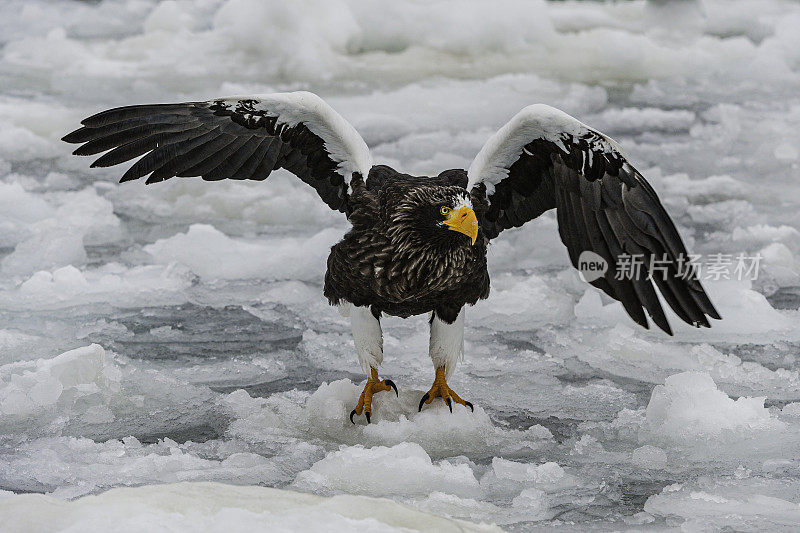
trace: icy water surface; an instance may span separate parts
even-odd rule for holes
[[[284,488],[325,496],[344,494],[385,497],[437,515],[496,524],[508,530],[792,530],[800,520],[800,68],[800,5],[791,1],[561,2],[421,2],[202,0],[6,1],[0,23],[0,489],[71,499],[117,487],[195,480]],[[434,403],[419,414],[415,406],[433,378],[425,317],[383,320],[386,356],[381,373],[397,382],[401,396],[379,394],[372,425],[347,421],[362,381],[347,323],[321,296],[327,250],[348,228],[342,216],[328,211],[312,190],[288,174],[277,173],[264,184],[174,179],[160,185],[115,184],[125,169],[88,169],[90,159],[73,157],[59,138],[93,112],[118,105],[297,89],[318,91],[363,134],[377,161],[420,175],[468,165],[488,136],[525,105],[544,101],[615,137],[657,190],[690,249],[699,254],[762,255],[757,280],[708,280],[705,284],[724,319],[709,330],[692,330],[670,315],[676,336],[641,329],[571,270],[552,213],[498,238],[490,251],[492,297],[467,311],[466,356],[449,384],[476,405],[475,412]]]

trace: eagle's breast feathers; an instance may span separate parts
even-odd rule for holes
[[[443,304],[462,306],[488,295],[488,276],[486,272],[485,243],[482,238],[472,247],[467,240],[454,239],[452,233],[436,228],[432,222],[433,212],[444,202],[456,202],[461,198],[470,198],[465,189],[455,186],[441,185],[436,178],[414,178],[397,173],[393,176],[382,176],[380,183],[370,190],[358,183],[353,184],[350,221],[353,227],[331,251],[324,292],[332,304],[344,300],[359,305],[370,305],[382,312],[402,316],[434,311]],[[431,220],[426,216],[430,210]]]

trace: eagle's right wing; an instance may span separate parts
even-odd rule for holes
[[[559,110],[540,104],[523,109],[486,142],[468,170],[468,189],[486,202],[487,207],[480,221],[481,229],[490,240],[506,229],[520,226],[555,207],[561,240],[567,248],[572,263],[577,269],[582,252],[590,251],[602,257],[608,267],[604,274],[589,282],[622,303],[631,318],[644,327],[648,327],[645,310],[659,327],[671,335],[671,329],[655,291],[654,284],[669,305],[682,320],[696,326],[710,327],[707,317],[720,318],[693,269],[687,269],[688,254],[676,228],[650,184],[626,159],[615,141]],[[641,261],[641,269],[623,270],[626,258],[631,262]],[[659,265],[659,272],[651,271],[650,265]]]
[[[121,178],[121,183],[149,175],[145,183],[154,183],[175,177],[201,176],[204,180],[236,179],[265,180],[274,169],[285,168],[313,187],[325,203],[334,210],[347,212],[350,179],[355,172],[366,178],[372,165],[372,158],[364,141],[352,126],[317,95],[307,92],[292,92],[243,97],[233,97],[201,102],[129,106],[107,110],[82,121],[83,127],[65,136],[63,140],[70,143],[84,143],[73,152],[77,155],[91,155],[109,151],[93,163],[92,167],[113,166],[143,155]]]

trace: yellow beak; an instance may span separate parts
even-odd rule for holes
[[[473,245],[477,238],[479,228],[477,218],[472,208],[464,206],[457,210],[453,210],[449,213],[448,218],[442,222],[448,226],[450,230],[456,231],[464,234],[470,237]]]

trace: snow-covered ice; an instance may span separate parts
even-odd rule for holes
[[[163,529],[342,530],[496,530],[460,522],[494,524],[508,530],[793,531],[800,518],[800,99],[800,6],[791,0],[427,1],[302,0],[294,2],[247,0],[7,0],[0,18],[0,491],[0,529],[18,531]],[[570,266],[552,213],[498,238],[489,251],[492,296],[466,312],[465,360],[449,383],[476,411],[434,402],[419,414],[416,403],[433,380],[425,317],[383,320],[386,355],[382,371],[401,391],[376,395],[373,423],[351,425],[347,417],[363,383],[347,322],[321,295],[327,250],[348,227],[309,188],[283,171],[260,183],[175,179],[154,186],[115,183],[125,168],[92,169],[59,139],[87,115],[118,105],[307,89],[319,93],[360,131],[377,161],[414,174],[466,167],[496,129],[527,104],[548,103],[613,137],[656,189],[692,252],[735,263],[738,254],[761,257],[757,279],[709,279],[704,282],[724,319],[698,331],[670,317],[676,336],[637,327],[620,306],[584,283]]]
[[[97,496],[89,496],[69,502],[42,495],[12,496],[8,493],[0,494],[0,514],[4,519],[4,530],[11,532],[81,531],[87,533],[113,530],[122,532],[155,531],[267,531],[281,533],[300,531],[358,532],[365,531],[398,532],[423,532],[435,530],[444,533],[492,533],[502,531],[496,527],[472,524],[459,520],[438,516],[391,501],[360,496],[341,495],[328,498],[256,486],[238,487],[205,482],[114,489]]]

